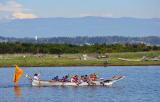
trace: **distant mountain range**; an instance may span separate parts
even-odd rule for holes
[[[125,17],[121,18],[98,17],[94,17],[90,16],[91,17],[63,18],[45,18],[27,19],[23,19],[9,20],[11,21],[6,20],[0,21],[0,34],[1,36],[10,37],[32,37],[37,35],[40,37],[54,37],[65,36],[69,37],[78,36],[126,36],[136,37],[136,36],[140,37],[145,36],[159,36],[160,34],[160,19],[158,18],[149,19],[129,18]]]
[[[160,37],[156,36],[140,37],[130,37],[114,36],[101,36],[89,37],[85,36],[83,37],[60,37],[44,38],[37,38],[37,40],[34,38],[12,38],[0,37],[0,42],[19,42],[36,43],[56,43],[61,44],[65,43],[70,44],[74,44],[78,45],[85,44],[89,45],[92,44],[103,44],[103,43],[107,44],[124,43],[131,43],[133,44],[138,43],[142,43],[150,45],[160,45]]]

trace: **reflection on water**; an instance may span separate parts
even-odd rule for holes
[[[20,86],[17,85],[13,87],[14,93],[16,96],[21,96],[22,94],[22,90]]]

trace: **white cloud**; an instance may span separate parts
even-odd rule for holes
[[[29,9],[25,9],[22,4],[19,3],[14,0],[11,0],[7,1],[8,2],[2,4],[1,2],[0,5],[0,13],[6,14],[6,15],[3,16],[6,17],[7,14],[7,16],[7,18],[14,19],[27,19],[36,18],[37,16],[31,13],[27,12],[25,12]]]
[[[27,19],[25,18],[30,19],[38,17],[33,14],[29,13],[15,12],[17,13],[13,13],[12,15],[14,18],[23,19]]]

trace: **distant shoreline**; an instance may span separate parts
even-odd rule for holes
[[[52,68],[57,67],[97,67],[95,66],[100,67],[107,67],[118,66],[116,67],[121,66],[160,66],[160,64],[156,64],[144,65],[140,65],[136,64],[138,65],[106,65],[108,66],[100,65],[78,65],[64,66],[19,66],[22,67],[32,67],[33,68],[38,67],[42,68],[43,67],[54,67]],[[0,68],[10,68],[15,66],[0,66]]]
[[[37,54],[39,55],[31,54],[1,54],[0,57],[0,68],[8,67],[14,67],[15,64],[22,67],[74,67],[97,66],[105,66],[103,67],[112,66],[160,66],[160,51],[151,51],[149,52],[134,52],[116,53],[108,53],[107,56],[98,57],[97,58],[95,54],[64,54],[60,56],[59,56],[55,54]],[[87,58],[84,58],[85,57]]]

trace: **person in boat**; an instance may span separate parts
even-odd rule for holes
[[[89,75],[90,77],[91,82],[92,81],[96,81],[97,80],[97,76],[96,73],[91,74]]]
[[[72,76],[71,78],[71,82],[75,82],[74,79],[75,76]]]
[[[39,75],[40,74],[35,73],[33,79],[36,80],[40,80]]]
[[[78,75],[74,75],[71,79],[71,82],[78,83]]]
[[[82,75],[80,79],[80,83],[83,83],[84,81],[84,76]]]
[[[76,84],[77,82],[78,84],[79,80],[78,77],[80,76],[76,75],[75,75],[74,79]]]
[[[92,82],[93,78],[93,76],[92,72],[89,76],[89,77]]]
[[[51,80],[58,81],[59,81],[59,78],[60,77],[56,76]]]
[[[85,75],[84,78],[84,82],[89,82],[90,80],[88,75]]]
[[[68,80],[69,76],[67,75],[66,75],[62,77],[62,82],[68,82]]]
[[[93,76],[92,81],[96,81],[97,80],[97,76],[96,73],[91,74],[93,75],[92,78]]]

